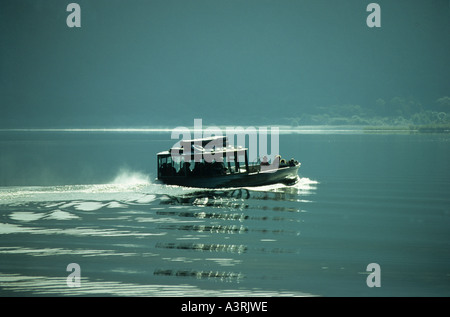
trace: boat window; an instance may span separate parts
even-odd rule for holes
[[[236,171],[234,162],[234,158],[233,153],[230,152],[225,155],[223,159],[224,166],[226,169],[227,174],[231,173],[235,173]]]
[[[197,162],[193,162],[194,166],[192,173],[193,176],[206,176],[223,175],[227,174],[227,170],[222,160],[213,160],[212,162],[208,162],[208,160],[207,160],[202,159]]]
[[[165,176],[172,176],[176,175],[176,170],[175,170],[173,162],[171,156],[165,156],[159,158],[159,169],[158,171],[160,175]]]
[[[172,161],[172,165],[175,169],[178,172],[180,168],[180,161],[181,161],[180,157],[175,157],[171,159]]]
[[[247,171],[246,168],[246,164],[245,155],[243,154],[238,154],[237,157],[239,164],[239,165],[238,169],[239,173],[245,173]]]
[[[247,165],[245,157],[245,153],[239,154],[241,153],[235,152],[228,152],[224,158],[223,162],[226,169],[227,173],[243,173],[247,172],[246,165]]]
[[[234,159],[232,160],[228,160],[228,169],[230,172],[231,173],[236,173],[237,171],[236,165]]]

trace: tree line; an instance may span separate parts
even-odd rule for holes
[[[294,127],[305,125],[360,125],[378,127],[386,127],[390,126],[399,127],[407,127],[416,129],[431,128],[450,128],[450,97],[446,96],[439,98],[435,102],[428,105],[424,105],[418,100],[412,97],[401,97],[397,96],[389,100],[378,98],[372,105],[364,106],[351,104],[335,105],[317,107],[312,111],[295,116],[285,118],[286,123]]]

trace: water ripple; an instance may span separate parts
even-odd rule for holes
[[[0,296],[4,291],[8,294],[27,294],[51,296],[96,296],[100,295],[115,296],[139,296],[162,297],[201,297],[205,296],[212,297],[270,297],[279,296],[283,297],[302,296],[315,296],[311,294],[302,292],[282,290],[275,291],[271,290],[242,288],[236,289],[203,289],[197,286],[191,285],[172,285],[127,283],[118,281],[110,281],[90,279],[86,277],[81,276],[81,287],[67,287],[66,282],[66,277],[36,276],[29,276],[17,274],[10,274],[0,273],[0,281],[2,288],[0,291]]]

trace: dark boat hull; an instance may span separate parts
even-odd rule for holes
[[[196,177],[176,176],[164,176],[159,178],[159,180],[168,185],[176,185],[189,187],[206,188],[218,188],[241,187],[245,187],[260,186],[281,183],[287,184],[289,185],[295,183],[298,179],[298,170],[301,164],[297,164],[293,166],[281,167],[275,170],[271,170],[252,173],[241,173],[213,176],[200,176]]]

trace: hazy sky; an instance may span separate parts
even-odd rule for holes
[[[373,105],[379,97],[388,100],[396,96],[413,96],[425,104],[450,94],[450,4],[448,0],[403,0],[375,1],[381,6],[381,28],[369,28],[366,24],[368,0],[153,0],[78,0],[81,10],[81,28],[69,28],[66,23],[68,0],[1,0],[0,8],[0,127],[160,126],[177,124],[188,125],[196,118],[203,118],[206,124],[258,124],[258,120],[297,116],[321,106],[348,104]]]

